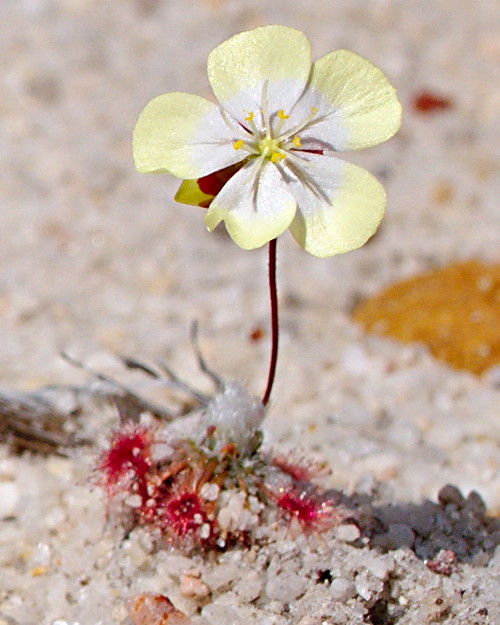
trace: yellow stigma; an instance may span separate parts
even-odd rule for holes
[[[293,142],[294,146],[298,148],[302,147],[301,144],[300,138],[296,135],[293,138]]]
[[[252,112],[250,112],[245,118],[246,121],[252,121],[254,118],[254,113]]]
[[[233,149],[238,150],[242,148],[244,142],[242,141],[244,140],[238,140],[233,143]]]
[[[289,115],[286,115],[283,110],[279,110],[278,112],[277,110],[277,117],[283,120],[289,119]]]

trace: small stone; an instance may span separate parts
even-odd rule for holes
[[[191,569],[192,567],[192,560],[184,556],[169,554],[164,558],[162,562],[163,568],[165,573],[174,577],[179,577],[181,573]]]
[[[129,506],[131,508],[140,508],[142,505],[142,497],[138,494],[132,494],[127,496],[124,500],[125,505]]]
[[[135,625],[192,625],[192,620],[182,612],[176,609],[170,600],[166,597],[162,595],[150,593],[145,593],[134,596],[128,603],[129,615]]]
[[[356,587],[354,583],[345,578],[335,578],[331,583],[329,589],[333,599],[342,603],[346,603],[350,599],[355,596],[356,592]]]
[[[200,579],[200,572],[196,570],[193,570],[180,575],[180,591],[183,596],[193,598],[202,598],[206,597],[210,594],[210,590],[206,584]]]
[[[386,580],[394,569],[394,562],[391,558],[383,556],[367,560],[366,565],[366,569],[370,572],[377,578],[381,580]]]
[[[239,567],[231,563],[222,563],[212,569],[205,572],[203,576],[203,580],[213,592],[229,585],[234,580],[239,578],[241,574]]]
[[[415,537],[413,531],[408,525],[400,524],[391,524],[389,527],[387,532],[374,536],[372,540],[372,544],[390,550],[406,547],[413,548]]]
[[[305,591],[305,580],[293,573],[283,572],[268,579],[265,589],[267,597],[271,600],[278,600],[287,603],[294,600]]]
[[[335,537],[340,541],[348,543],[354,542],[359,539],[361,535],[361,531],[356,525],[352,524],[344,524],[337,527],[335,531]]]
[[[436,504],[426,500],[423,504],[415,508],[409,516],[407,520],[414,531],[421,536],[428,536],[431,532],[434,526],[436,511],[438,508]]]
[[[138,541],[129,540],[124,542],[124,549],[131,560],[135,567],[140,567],[147,561],[148,555],[142,548]]]
[[[436,557],[425,562],[427,568],[436,573],[441,575],[450,576],[456,568],[457,560],[455,553],[450,550],[440,550]]]
[[[241,599],[247,602],[253,601],[259,597],[262,591],[263,583],[260,576],[256,571],[251,571],[239,581],[235,588],[235,591]]]
[[[370,579],[366,572],[361,572],[357,577],[355,586],[356,592],[360,597],[366,601],[371,601],[373,597],[379,590],[382,585],[381,582],[375,583]]]
[[[216,501],[219,495],[220,488],[217,484],[208,482],[203,484],[200,490],[200,496],[204,499],[208,501]]]
[[[467,510],[469,510],[475,514],[475,516],[482,518],[486,512],[486,506],[483,500],[479,494],[475,491],[471,491],[468,496],[466,502],[465,506]]]
[[[203,623],[208,622],[209,625],[239,625],[243,622],[236,608],[221,601],[215,601],[215,602],[207,604],[202,610],[201,614],[204,619]]]
[[[439,490],[438,497],[438,501],[443,505],[453,504],[458,508],[462,508],[465,503],[465,499],[459,489],[455,486],[451,484],[448,484]]]
[[[247,505],[246,494],[242,492],[234,492],[230,498],[220,510],[217,516],[217,522],[222,529],[229,530],[233,530],[244,529],[249,516]]]

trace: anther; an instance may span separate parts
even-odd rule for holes
[[[272,163],[280,162],[282,160],[286,157],[286,154],[285,154],[278,152],[273,152],[270,159]]]

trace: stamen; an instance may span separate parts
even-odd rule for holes
[[[245,121],[246,121],[251,134],[255,137],[258,135],[258,131],[254,120],[256,114],[252,111],[248,113],[249,114],[245,117]]]
[[[271,156],[271,162],[274,163],[279,162],[285,158],[286,158],[287,155],[288,154],[275,151]]]
[[[284,110],[280,110],[276,112],[276,123],[274,124],[273,135],[278,137],[280,133],[284,123],[291,116],[284,114]]]
[[[220,108],[219,110],[222,118],[227,127],[238,136],[245,138],[243,139],[248,139],[249,137],[253,137],[252,133],[245,128],[227,114],[224,110]]]
[[[291,150],[286,152],[287,157],[293,162],[295,163],[302,164],[304,163],[309,164],[309,161],[303,155],[302,157],[303,152],[295,150]]]
[[[265,130],[266,137],[269,138],[271,137],[271,132],[269,120],[269,115],[267,98],[268,92],[268,80],[266,80],[263,86],[261,104],[261,111],[262,125]]]
[[[317,114],[319,110],[315,107],[312,107],[309,115],[301,122],[300,122],[293,128],[277,139],[281,142],[288,139],[292,136],[297,135],[300,131],[305,129],[306,127]]]
[[[243,140],[240,139],[240,140],[235,141],[233,144],[233,149],[238,150],[242,148],[244,144]]]
[[[289,171],[298,179],[307,190],[315,196],[315,198],[325,205],[325,207],[330,208],[331,204],[330,200],[325,192],[308,173],[308,169],[310,168],[310,163],[305,159],[297,155],[297,152],[287,154],[289,155],[288,167]],[[307,169],[302,168],[302,164],[307,164]]]
[[[255,159],[251,159],[252,161],[252,165],[248,167],[249,171],[248,175],[242,180],[241,185],[244,186],[249,183],[252,179],[257,180],[261,173],[264,164],[266,160],[265,156],[261,154],[257,157]],[[247,164],[251,162],[249,160]]]
[[[293,142],[294,146],[298,148],[302,147],[301,144],[300,138],[296,135],[293,138]]]

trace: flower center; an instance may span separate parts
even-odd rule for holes
[[[318,113],[317,107],[312,107],[310,113],[293,125],[287,124],[289,129],[283,132],[283,128],[290,116],[283,109],[270,113],[267,98],[267,91],[268,85],[266,80],[262,93],[261,105],[257,113],[251,111],[246,113],[244,125],[231,119],[223,112],[223,119],[231,130],[236,130],[238,139],[233,142],[233,149],[245,151],[252,157],[259,157],[262,161],[269,160],[274,163],[278,163],[287,157],[291,155],[290,151],[301,151],[302,147],[299,133],[309,126]]]
[[[256,143],[256,147],[257,153],[269,160],[276,162],[283,159],[286,155],[280,147],[280,139],[275,139],[270,136],[266,136]]]

